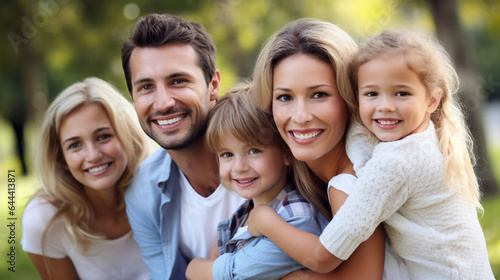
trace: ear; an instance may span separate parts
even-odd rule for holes
[[[220,72],[217,68],[210,82],[209,81],[209,86],[208,88],[210,97],[210,101],[214,101],[217,100],[220,90]]]
[[[427,111],[430,115],[431,114],[436,110],[439,105],[441,99],[442,91],[441,89],[436,89],[430,92],[430,96],[428,99],[428,104]]]
[[[283,153],[283,162],[285,166],[290,166],[291,164],[290,154],[289,156],[287,153]]]

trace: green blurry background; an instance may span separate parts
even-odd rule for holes
[[[0,11],[0,129],[0,279],[41,279],[20,246],[22,210],[29,198],[39,186],[33,173],[32,159],[36,144],[37,129],[46,107],[62,89],[89,76],[96,76],[111,82],[127,97],[126,86],[121,67],[120,49],[123,42],[128,36],[130,27],[139,16],[154,12],[159,13],[168,12],[203,24],[215,40],[218,49],[217,64],[222,74],[222,92],[240,79],[250,77],[258,53],[264,41],[275,31],[291,20],[302,17],[311,17],[334,22],[358,40],[362,40],[387,28],[416,28],[435,33],[453,57],[462,80],[461,96],[476,143],[476,153],[478,158],[477,173],[480,179],[483,195],[484,215],[480,217],[487,243],[491,264],[497,278],[500,278],[500,200],[498,189],[500,174],[500,2],[496,0],[406,0],[351,0],[347,1],[321,0],[312,1],[300,0],[217,0],[158,1],[146,0],[127,1],[111,0],[43,0],[39,1],[16,0],[3,2]],[[7,178],[8,170],[15,170],[16,179],[15,218],[17,218],[15,236],[16,272],[8,271],[9,238]]]

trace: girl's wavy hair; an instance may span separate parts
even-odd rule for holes
[[[466,200],[472,203],[481,211],[479,184],[474,171],[475,159],[473,149],[473,140],[465,121],[458,95],[459,85],[459,79],[452,62],[447,52],[434,36],[422,32],[409,30],[387,30],[365,42],[354,57],[351,63],[349,73],[352,86],[355,90],[354,94],[346,100],[348,105],[353,111],[357,112],[359,107],[358,100],[358,71],[361,66],[371,60],[381,57],[393,57],[398,56],[403,58],[410,70],[417,74],[425,88],[429,97],[432,92],[439,92],[439,104],[437,108],[431,115],[431,119],[435,126],[439,141],[440,148],[444,156],[445,162],[445,179],[448,186],[456,191]],[[362,124],[358,114],[354,114],[355,121]]]
[[[42,197],[58,209],[56,213],[45,230],[42,237],[42,248],[48,231],[55,221],[62,220],[65,229],[69,234],[75,244],[81,244],[85,252],[91,240],[104,238],[91,233],[90,228],[94,220],[94,213],[91,205],[84,191],[83,185],[74,178],[67,167],[63,154],[59,136],[61,125],[66,116],[75,110],[87,104],[99,104],[107,114],[128,159],[127,167],[117,183],[117,195],[121,203],[117,210],[125,208],[124,193],[126,188],[129,184],[139,164],[147,155],[153,146],[143,132],[136,117],[133,106],[115,89],[109,84],[101,79],[92,77],[71,85],[58,95],[46,112],[40,131],[34,162],[36,174],[43,188],[34,195]]]
[[[340,94],[344,100],[352,94],[352,88],[349,82],[348,69],[350,59],[357,49],[357,43],[344,31],[333,23],[307,18],[293,21],[270,37],[262,49],[257,60],[253,76],[254,87],[253,93],[259,106],[272,114],[273,71],[275,66],[284,59],[296,54],[306,54],[311,55],[331,65],[335,73],[336,83]],[[332,218],[331,210],[326,193],[326,184],[317,177],[303,161],[295,161],[292,165],[298,188],[305,198],[312,204],[327,218]],[[345,134],[343,140],[345,145]]]

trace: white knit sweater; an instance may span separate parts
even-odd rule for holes
[[[380,223],[385,221],[385,228],[394,250],[404,259],[413,279],[494,279],[487,253],[485,240],[477,216],[475,207],[459,198],[444,182],[444,160],[439,148],[434,126],[431,122],[426,131],[410,135],[399,141],[378,143],[374,148],[371,158],[366,156],[367,148],[370,144],[366,134],[355,128],[351,129],[348,138],[347,152],[354,165],[358,178],[352,193],[320,236],[320,241],[332,254],[342,259],[347,259],[358,245],[369,237]]]

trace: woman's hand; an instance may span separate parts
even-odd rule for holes
[[[266,230],[270,227],[272,227],[276,219],[282,219],[277,214],[274,209],[267,205],[257,205],[250,213],[247,222],[248,228],[248,232],[253,236],[257,237],[266,235]]]

